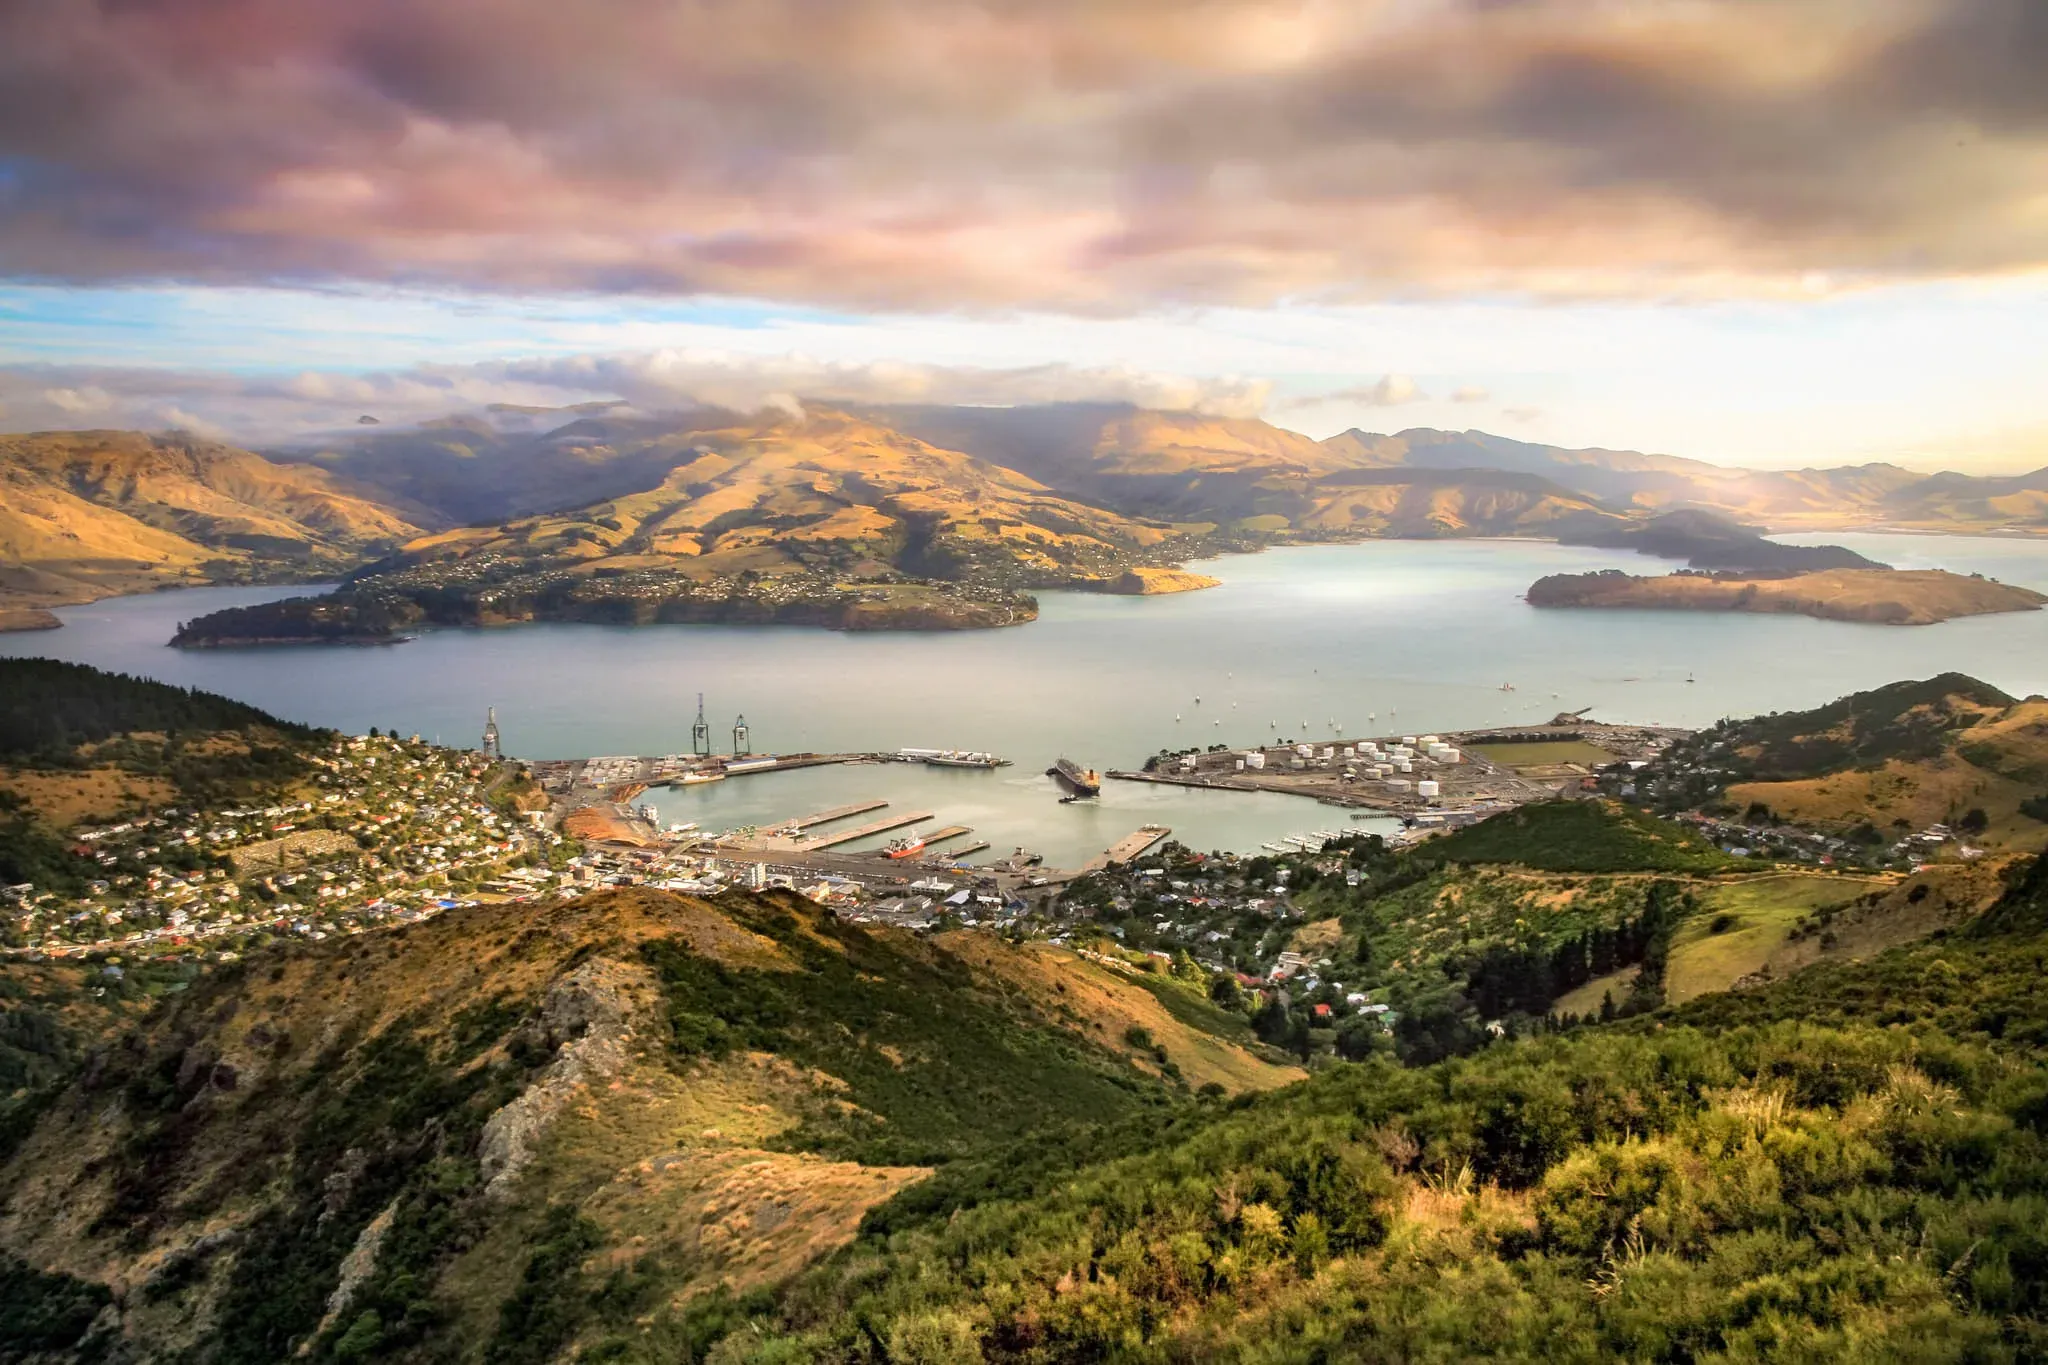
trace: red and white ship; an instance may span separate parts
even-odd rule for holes
[[[926,839],[922,834],[913,832],[912,834],[892,840],[884,846],[883,851],[891,860],[899,860],[911,857],[922,851],[926,845]]]

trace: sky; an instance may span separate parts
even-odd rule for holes
[[[367,416],[402,423],[490,402],[1043,401],[1104,398],[1265,418],[1313,435],[1434,425],[1776,467],[1881,460],[1992,473],[2048,462],[2048,7],[2037,0],[592,0],[350,0],[41,0],[0,7],[0,429],[170,425],[254,443],[304,439]]]

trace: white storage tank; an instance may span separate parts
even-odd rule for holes
[[[1398,792],[1405,792],[1410,788],[1411,784],[1407,778],[1392,777],[1385,780],[1385,785],[1391,790]]]
[[[1399,773],[1411,773],[1413,770],[1413,765],[1411,761],[1407,759],[1401,759],[1394,766]]]
[[[1354,746],[1344,746],[1341,752],[1343,758],[1347,760],[1353,759],[1357,756],[1357,752]]]
[[[1253,752],[1246,755],[1241,766],[1254,770],[1262,770],[1266,765],[1266,756],[1260,752]]]
[[[1247,766],[1247,760],[1240,758],[1235,761],[1235,771],[1241,772],[1245,770]]]
[[[1433,747],[1441,742],[1440,736],[1434,735],[1425,735],[1420,737],[1419,743],[1425,747]]]
[[[1319,758],[1324,761],[1332,759],[1334,755],[1334,750],[1330,747],[1325,747],[1320,750]]]
[[[1402,738],[1401,745],[1412,747],[1417,743],[1417,737],[1412,735],[1407,735]]]
[[[1426,779],[1418,781],[1415,785],[1417,794],[1425,798],[1436,798],[1440,793],[1440,783],[1435,780]]]
[[[1439,755],[1440,761],[1451,764],[1456,764],[1462,762],[1462,753],[1458,748],[1445,746]]]
[[[1305,769],[1307,765],[1307,760],[1297,756],[1290,761],[1290,768],[1297,770]]]

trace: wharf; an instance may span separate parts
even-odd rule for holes
[[[837,831],[804,840],[792,846],[808,851],[825,849],[883,833],[934,818],[931,810],[894,814],[847,830]]]
[[[946,851],[943,856],[944,861],[956,861],[987,849],[991,846],[987,840],[978,840],[964,846]]]
[[[889,802],[877,799],[842,806],[789,820],[774,823],[767,827],[779,831],[799,832],[824,824],[885,808]]]
[[[961,825],[954,825],[943,828],[924,837],[927,846],[954,839],[972,833],[972,827]]]
[[[1305,778],[1283,771],[1257,777],[1234,774],[1228,777],[1206,774],[1112,771],[1105,775],[1110,779],[1197,788],[1255,792],[1261,791],[1312,797],[1323,804],[1341,807],[1374,810],[1391,814],[1421,809],[1426,804],[1416,799],[1371,794],[1352,788],[1335,788],[1323,774],[1316,774]]]
[[[1157,825],[1147,825],[1120,840],[1109,849],[1084,863],[1079,871],[1084,874],[1129,862],[1170,835],[1170,828]]]
[[[879,761],[880,756],[870,753],[801,753],[782,755],[724,756],[663,755],[659,756],[613,756],[560,760],[534,760],[528,765],[545,790],[559,802],[599,792],[612,793],[643,790],[649,787],[689,785],[683,779],[720,779],[818,766]]]

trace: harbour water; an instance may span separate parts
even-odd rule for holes
[[[1134,767],[1159,748],[1427,731],[1542,721],[1558,710],[1591,707],[1600,719],[1686,725],[1819,703],[1849,691],[1953,668],[2020,694],[2048,691],[2048,611],[1901,628],[1760,615],[1536,610],[1519,597],[1542,574],[1607,568],[1656,573],[1663,565],[1631,554],[1526,541],[1391,541],[1289,549],[1204,563],[1221,588],[1155,599],[1044,593],[1038,622],[997,632],[844,634],[803,628],[531,626],[429,632],[402,647],[178,652],[164,646],[178,621],[223,606],[303,593],[302,589],[204,589],[111,600],[63,610],[64,630],[0,636],[0,654],[54,656],[225,693],[293,719],[354,730],[389,726],[455,744],[475,744],[487,704],[496,706],[508,753],[536,758],[686,751],[700,690],[720,746],[743,712],[758,750],[886,751],[909,745],[994,751],[1015,761],[996,773],[891,765],[799,770],[655,796],[664,817],[722,828],[878,796],[972,826],[1002,854],[1021,842],[1057,861],[1096,852],[1142,822],[1166,823],[1196,846],[1251,848],[1284,832],[1336,827],[1344,813],[1292,798],[1107,783],[1099,803],[1060,804],[1043,770],[1063,753],[1095,768]],[[2048,540],[1870,534],[1798,537],[1844,544],[1901,567],[1939,566],[2048,590]]]

